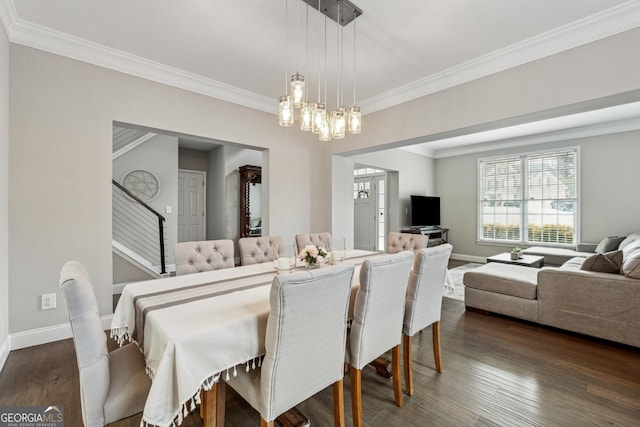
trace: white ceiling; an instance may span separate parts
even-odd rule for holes
[[[285,58],[282,46],[285,39],[285,0],[193,0],[180,2],[173,0],[0,0],[0,16],[12,42],[49,51],[269,112],[275,113],[275,99],[284,92]],[[614,0],[403,0],[352,0],[365,13],[357,19],[357,102],[365,113],[372,112],[605,37],[640,26],[640,1]],[[287,68],[290,75],[296,67],[307,76],[313,99],[317,96],[318,53],[322,40],[322,18],[316,10],[310,9],[309,71],[305,70],[307,59],[305,44],[297,48],[292,41],[298,9],[304,23],[305,3],[299,0],[288,0],[289,42]],[[352,71],[353,23],[344,29],[345,51],[345,105],[353,102]],[[330,82],[334,80],[336,41],[336,25],[330,21],[328,37],[328,64]],[[429,142],[428,156],[466,141],[450,139],[439,143]],[[335,90],[331,82],[328,88],[329,109],[335,106]]]

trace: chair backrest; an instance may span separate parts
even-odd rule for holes
[[[60,274],[59,285],[65,300],[71,325],[79,372],[82,415],[84,425],[88,427],[101,426],[105,425],[104,406],[110,386],[109,359],[105,333],[102,326],[95,294],[86,269],[78,261],[69,261],[63,267]]]
[[[276,276],[271,287],[270,300],[271,308],[267,323],[265,342],[266,354],[262,365],[261,382],[262,405],[261,414],[266,421],[271,420],[344,377],[344,363],[347,329],[347,317],[354,267],[346,263],[338,266]]]
[[[313,245],[325,248],[329,253],[332,249],[332,240],[330,232],[321,232],[323,233],[300,234],[296,234],[295,238],[296,240],[297,251],[300,252],[305,246],[309,245]]]
[[[411,336],[435,322],[440,320],[443,288],[449,260],[453,247],[449,244],[443,244],[438,246],[422,249],[417,252],[416,259],[410,275],[407,289],[403,331],[404,335]]]
[[[266,262],[272,262],[275,258],[275,245],[283,241],[282,237],[278,236],[264,236],[260,237],[250,237],[240,238],[238,241],[238,245],[241,265],[248,265]]]
[[[387,238],[387,243],[386,252],[392,254],[393,254],[408,250],[416,250],[428,247],[428,236],[420,234],[392,232],[389,232]]]
[[[235,266],[234,255],[234,244],[232,240],[226,239],[221,240],[181,242],[176,244],[175,251],[176,275],[183,275],[188,274],[234,267]]]
[[[349,363],[357,369],[361,369],[374,359],[390,349],[400,344],[402,335],[402,327],[405,305],[406,292],[409,276],[414,259],[414,253],[410,251],[405,251],[397,254],[383,255],[364,261],[361,267],[359,277],[360,285],[356,296],[350,337],[349,354]]]

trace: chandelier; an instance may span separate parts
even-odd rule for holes
[[[316,133],[321,141],[329,141],[333,139],[343,139],[347,133],[356,134],[361,132],[362,123],[360,109],[356,104],[356,18],[362,15],[362,10],[347,0],[303,0],[298,4],[296,22],[298,28],[297,35],[294,39],[297,45],[296,72],[290,76],[288,70],[289,15],[288,0],[285,0],[285,18],[286,22],[285,45],[285,95],[279,97],[279,125],[285,127],[293,127],[294,119],[298,113],[301,130]],[[309,60],[309,5],[320,12],[323,21],[323,48],[318,47],[317,102],[309,101],[309,81],[300,71],[300,46],[302,42],[300,27],[301,18],[300,7],[302,3],[306,4],[305,33],[306,68],[305,73],[310,77]],[[336,23],[336,99],[335,110],[327,111],[327,22],[329,18]],[[353,104],[348,107],[344,105],[344,39],[343,30],[351,21],[353,28]],[[320,56],[324,50],[324,61]],[[318,46],[322,41],[318,36]]]

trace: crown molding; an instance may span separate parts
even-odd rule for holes
[[[17,20],[17,16],[13,0],[9,0],[7,1],[0,1],[0,21],[4,27],[6,33],[8,38],[11,39],[10,34],[10,29],[14,24]]]
[[[507,47],[416,81],[359,102],[363,115],[397,105],[492,74],[502,71],[596,41],[640,26],[640,0],[631,0],[620,5]]]
[[[0,15],[7,31],[10,42],[38,49],[134,76],[142,78],[200,94],[265,112],[277,114],[277,103],[273,99],[239,88],[156,62],[152,61],[32,23],[23,21],[17,17],[12,0],[0,3]]]
[[[363,115],[410,101],[436,92],[586,44],[640,26],[640,0],[631,0],[613,8],[483,56],[360,102]],[[217,81],[152,61],[22,20],[17,15],[13,0],[0,1],[0,17],[11,42],[57,54],[91,64],[211,97],[277,115],[277,106],[273,99]]]

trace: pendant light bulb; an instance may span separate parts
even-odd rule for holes
[[[289,127],[293,125],[293,108],[290,96],[285,96],[279,97],[279,125],[285,127]]]
[[[315,134],[320,134],[321,132],[323,123],[326,122],[326,108],[325,104],[318,103],[313,111],[312,116],[312,127],[311,131]]]
[[[301,121],[300,127],[302,131],[312,131],[312,118],[313,112],[316,108],[316,103],[305,103],[305,104],[300,111],[300,123]]]
[[[357,134],[361,132],[361,115],[360,108],[356,106],[352,106],[349,110],[348,117],[348,132],[351,134]]]
[[[305,96],[305,80],[304,76],[297,73],[291,77],[291,90],[293,106],[295,108],[299,108],[303,107]]]

